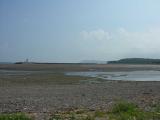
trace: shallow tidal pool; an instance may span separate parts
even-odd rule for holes
[[[90,71],[86,72],[66,72],[66,75],[73,76],[81,76],[90,77],[103,79],[108,80],[118,80],[133,81],[160,81],[160,71],[132,71],[116,72],[99,72],[93,71]]]

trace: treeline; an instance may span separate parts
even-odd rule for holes
[[[160,64],[160,59],[153,59],[139,58],[124,58],[126,59],[122,59],[115,61],[108,61],[108,64]]]

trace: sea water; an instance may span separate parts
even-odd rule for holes
[[[99,72],[93,71],[90,71],[86,72],[67,72],[66,75],[77,76],[91,77],[95,78],[99,78],[107,80],[118,80],[133,81],[160,81],[160,71],[132,71],[116,72]]]

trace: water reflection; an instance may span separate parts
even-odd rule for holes
[[[109,80],[121,80],[136,81],[160,81],[160,71],[129,71],[127,72],[67,72],[66,75],[81,76],[89,77],[93,77]]]

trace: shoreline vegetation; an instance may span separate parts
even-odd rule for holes
[[[147,111],[139,107],[135,104],[130,102],[124,101],[118,101],[108,110],[103,110],[97,109],[97,110],[79,109],[74,109],[63,111],[58,111],[54,113],[50,113],[50,114],[46,120],[159,120],[160,118],[160,104],[156,104],[151,107],[150,110]],[[35,117],[33,113],[14,113],[8,114],[4,113],[6,114],[0,114],[0,120],[35,120]]]
[[[155,59],[141,58],[125,58],[123,59],[122,59],[114,61],[108,61],[108,64],[160,64],[160,59]]]

